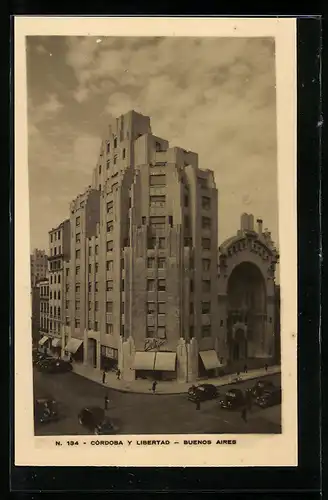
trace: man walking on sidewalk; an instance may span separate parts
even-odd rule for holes
[[[106,378],[106,372],[107,371],[103,370],[102,379],[102,383],[105,384]]]
[[[248,371],[247,364],[245,364],[244,367],[244,373],[247,373]]]
[[[266,362],[264,367],[266,372],[268,371],[268,365]]]
[[[106,393],[104,400],[104,409],[107,410],[108,410],[109,400],[109,398],[107,394]]]
[[[117,380],[120,380],[121,374],[120,369],[117,369],[116,376],[117,374]]]
[[[156,379],[152,384],[152,390],[153,394],[155,394],[157,383]]]

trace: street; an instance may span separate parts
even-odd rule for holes
[[[200,410],[196,410],[195,404],[189,401],[186,394],[168,395],[139,394],[119,392],[112,389],[108,389],[94,382],[73,373],[57,374],[45,374],[34,369],[34,397],[52,397],[58,401],[61,415],[60,421],[39,425],[35,430],[36,435],[85,435],[89,433],[78,423],[78,412],[86,406],[97,406],[104,407],[104,399],[107,393],[110,401],[108,409],[108,415],[119,430],[119,434],[167,434],[228,433],[232,434],[241,433],[281,433],[281,405],[262,410],[254,405],[247,418],[247,423],[242,420],[240,411],[221,410],[218,400],[202,402]],[[233,386],[243,389],[253,386],[256,380],[249,380]],[[280,374],[266,377],[276,384],[280,385]],[[220,395],[224,395],[230,386],[225,386],[220,388]]]

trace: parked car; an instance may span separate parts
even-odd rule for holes
[[[204,401],[214,399],[218,397],[219,393],[217,387],[211,384],[207,384],[205,383],[197,386],[193,386],[189,388],[188,393],[188,399],[192,401],[196,401],[198,398],[200,401]]]
[[[52,398],[43,397],[41,398],[36,398],[34,402],[34,420],[37,425],[37,423],[41,424],[57,420],[59,419],[58,402]]]
[[[245,403],[245,396],[242,390],[233,388],[228,391],[220,402],[220,405],[222,409],[227,409],[232,410],[241,408]]]
[[[70,362],[59,359],[50,359],[52,360],[47,360],[43,362],[40,366],[40,371],[42,371],[48,373],[64,373],[72,371],[72,365]]]
[[[268,390],[272,390],[276,387],[275,386],[272,381],[261,379],[263,380],[258,380],[255,384],[252,389],[252,395],[255,399],[260,396],[266,391]]]
[[[80,412],[78,416],[79,423],[84,427],[94,434],[105,435],[116,434],[117,430],[111,421],[106,415],[105,410],[99,407],[84,407]]]
[[[269,407],[281,404],[281,400],[282,396],[280,387],[276,387],[270,390],[266,390],[255,400],[255,404],[264,409]]]

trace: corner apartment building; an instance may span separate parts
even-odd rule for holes
[[[70,221],[68,219],[49,231],[49,254],[48,258],[49,272],[49,305],[48,342],[47,346],[52,350],[62,349],[62,340],[64,320],[64,307],[65,273],[66,263],[70,257]]]
[[[65,290],[65,351],[77,359],[96,368],[119,367],[125,380],[156,375],[160,378],[173,378],[183,381],[191,381],[200,376],[210,375],[220,366],[219,357],[220,343],[218,323],[217,304],[218,195],[212,171],[199,169],[197,154],[177,147],[170,147],[168,141],[152,134],[149,118],[132,111],[112,121],[107,128],[90,186],[70,204],[70,258],[66,273],[68,280]],[[60,262],[58,257],[50,256],[49,263]],[[49,302],[53,312],[55,303],[53,297]],[[54,293],[55,285],[50,284],[50,293]]]
[[[47,277],[48,263],[46,252],[43,250],[38,249],[34,249],[30,257],[30,263],[31,283],[31,287],[35,287],[39,280]]]

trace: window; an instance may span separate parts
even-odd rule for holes
[[[204,178],[198,177],[198,182],[201,188],[206,188],[207,186],[207,180]]]
[[[50,291],[50,293],[49,298],[52,299],[52,291]]]
[[[113,334],[113,324],[106,324],[106,334]]]
[[[111,143],[107,142],[106,146],[107,152],[107,154],[110,153],[110,144]]]
[[[80,321],[77,317],[77,319],[75,319],[75,328],[79,328],[80,326]]]
[[[110,160],[107,160],[106,165],[107,170],[109,170],[110,166]]]
[[[158,291],[166,291],[166,281],[164,280],[160,280],[162,279],[158,280]]]
[[[55,246],[54,251],[54,255],[57,255],[57,249]]]
[[[211,326],[209,325],[203,325],[202,327],[201,334],[202,332],[202,337],[209,337],[211,334]]]
[[[224,324],[223,320],[220,320],[220,327],[223,327],[223,323]]]
[[[155,327],[153,326],[147,326],[147,337],[150,338],[154,338],[155,332]]]
[[[150,206],[153,207],[165,207],[166,200],[166,196],[164,195],[160,195],[156,196],[150,196]]]
[[[76,227],[80,226],[80,216],[79,216],[77,217],[76,218]]]
[[[117,163],[118,155],[114,155],[114,165],[118,164]]]
[[[125,266],[124,258],[122,258],[121,261],[121,270],[124,270]]]
[[[99,165],[99,175],[100,175],[102,170],[101,165]]]
[[[77,251],[76,249],[76,259],[80,259],[81,250],[80,252],[79,248]]]
[[[50,278],[50,282],[52,285],[53,281],[53,277],[51,274]]]
[[[158,268],[160,269],[164,269],[166,266],[166,259],[164,257],[160,257],[159,259],[158,257]]]
[[[95,292],[98,292],[99,290],[99,283],[97,282],[95,282]]]
[[[158,142],[156,142],[155,145],[156,151],[159,152],[161,151],[161,144]]]
[[[193,284],[193,280],[191,280],[190,283],[190,292],[193,292],[194,288]]]
[[[54,283],[55,285],[57,281],[57,277],[55,274],[54,276]]]
[[[80,293],[80,285],[77,284],[75,287],[75,291],[76,293]]]
[[[151,257],[147,259],[147,267],[150,268],[154,268],[155,266],[155,258]]]
[[[149,279],[147,281],[147,290],[150,291],[155,291],[155,280]]]
[[[165,247],[165,238],[161,237],[158,240],[158,248],[160,249],[164,249]]]
[[[210,259],[203,259],[202,261],[202,265],[203,271],[207,272],[208,270],[209,272],[210,268],[211,263]]]
[[[111,222],[107,222],[107,232],[112,232],[113,230],[113,224]]]
[[[66,269],[66,275],[68,278],[69,274],[69,269]]]
[[[163,339],[167,338],[166,337],[166,328],[162,326],[157,328],[157,334],[158,338]]]
[[[78,300],[76,301],[75,302],[75,308],[76,310],[80,310],[80,301]]]
[[[91,330],[92,330],[92,321],[88,321],[88,329]]]
[[[89,247],[88,250],[88,255],[91,256],[92,254],[92,247]]]
[[[156,238],[149,238],[148,241],[148,249],[154,249],[156,246]]]
[[[112,251],[113,249],[113,240],[109,240],[111,241],[107,241],[106,247],[107,251]]]
[[[90,312],[92,309],[92,303],[90,300],[88,303],[88,308]]]
[[[53,242],[53,234],[51,234],[50,237],[51,242]]]
[[[114,148],[117,148],[117,137],[115,137],[114,140]]]
[[[172,226],[173,228],[173,216],[170,215],[168,218],[168,222],[171,228]]]
[[[106,263],[106,270],[108,271],[112,271],[113,269],[113,260],[108,260]]]
[[[125,159],[126,155],[126,150],[124,147],[123,152],[123,159]]]
[[[61,238],[61,234],[59,230],[58,232],[58,240],[62,239]]]
[[[90,263],[88,266],[88,273],[91,274],[92,272],[92,267]]]
[[[147,305],[147,314],[154,314],[156,311],[156,306],[155,302],[148,302]]]
[[[54,299],[55,301],[57,297],[56,296],[56,289],[54,292]]]
[[[202,314],[209,314],[210,312],[210,302],[202,302]]]
[[[202,228],[205,229],[211,229],[211,219],[208,217],[202,217]]]
[[[188,194],[185,194],[184,197],[184,206],[187,207],[188,207],[189,203],[189,199]]]
[[[106,304],[106,312],[108,313],[112,313],[113,311],[113,302],[111,301],[107,301]]]
[[[202,249],[205,250],[209,250],[211,247],[211,242],[210,238],[202,238]]]
[[[184,218],[184,223],[185,229],[189,229],[190,225],[189,217],[187,214]]]
[[[97,331],[99,330],[98,323],[96,320],[94,323],[94,330]]]
[[[88,292],[91,293],[92,291],[92,287],[91,283],[88,283]]]
[[[99,302],[97,301],[95,301],[95,311],[98,311],[99,309]]]
[[[58,275],[58,282],[60,285],[61,281],[61,277],[62,276]]]
[[[53,308],[54,307],[50,306],[50,315],[52,315]]]
[[[99,246],[97,244],[95,247],[95,255],[98,255],[99,250]]]
[[[80,243],[81,239],[81,238],[80,235],[81,237],[80,233],[76,233],[76,243]]]
[[[124,291],[125,289],[125,283],[123,278],[121,281],[121,291]]]
[[[109,201],[106,206],[107,208],[107,213],[110,213],[110,209],[111,211],[113,207],[113,201]]]
[[[208,197],[203,196],[202,199],[202,208],[206,210],[209,210],[211,207],[211,199]]]
[[[189,313],[192,314],[194,313],[194,304],[195,303],[191,302],[189,304]]]
[[[99,271],[99,264],[97,263],[95,263],[95,273],[98,273]]]
[[[113,289],[113,282],[112,280],[108,280],[107,282],[106,280],[106,290],[108,291],[112,291]]]
[[[75,272],[76,276],[78,276],[80,275],[80,266],[76,266],[76,274]]]
[[[203,280],[202,283],[202,291],[205,292],[210,292],[211,286],[210,287],[211,283],[210,280]]]
[[[69,300],[66,300],[65,303],[65,308],[68,309],[69,309]]]
[[[151,226],[155,228],[164,229],[165,227],[165,217],[150,217],[150,219],[149,221]]]
[[[58,299],[59,301],[61,297],[61,293],[59,289],[58,294]]]
[[[166,310],[166,303],[164,302],[159,302],[158,305],[158,314],[165,314]]]
[[[165,186],[166,184],[166,175],[164,174],[160,174],[158,175],[151,175],[149,179],[149,182],[151,186]]]

